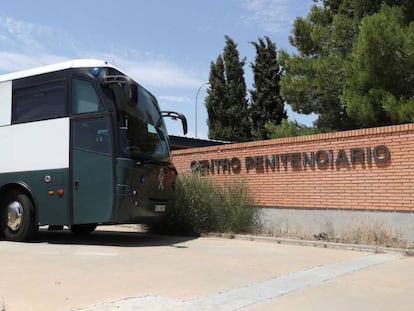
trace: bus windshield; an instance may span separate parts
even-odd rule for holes
[[[155,97],[144,88],[138,84],[134,83],[112,83],[108,85],[112,90],[118,109],[119,139],[119,145],[121,156],[138,160],[153,160],[165,162],[169,161],[170,154],[169,147],[169,139],[165,125]]]

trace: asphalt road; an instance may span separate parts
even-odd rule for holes
[[[345,250],[287,245],[273,243],[214,238],[199,238],[161,237],[134,232],[129,228],[121,227],[110,228],[105,227],[86,238],[75,237],[68,232],[53,232],[41,231],[35,240],[29,243],[17,243],[0,241],[0,311],[59,310],[98,311],[119,310],[330,310],[414,310],[414,258],[396,253],[378,254]]]

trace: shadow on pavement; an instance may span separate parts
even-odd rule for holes
[[[178,246],[174,245],[177,244],[196,239],[195,237],[169,236],[157,235],[145,232],[117,231],[113,229],[109,230],[101,229],[97,230],[92,233],[85,235],[77,235],[73,234],[67,229],[56,231],[49,231],[46,229],[40,229],[33,239],[29,243],[67,244],[82,245],[116,246],[123,247],[149,247],[170,246],[179,248],[183,248],[185,246]]]

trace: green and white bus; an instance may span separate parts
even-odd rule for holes
[[[102,60],[80,59],[8,74],[0,76],[0,231],[7,240],[23,241],[31,238],[40,225],[67,226],[75,233],[90,233],[100,224],[150,223],[159,220],[165,212],[174,202],[174,190],[177,172],[171,161],[169,138],[163,117],[181,119],[185,135],[188,123],[183,115],[175,112],[162,112],[154,96],[130,77],[115,67]]]

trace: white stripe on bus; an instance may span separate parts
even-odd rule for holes
[[[0,112],[1,110],[0,117],[0,126],[10,125],[11,123],[11,117],[12,95],[12,83],[13,82],[10,81],[6,82],[0,83]]]
[[[0,173],[29,171],[46,169],[69,168],[69,142],[70,122],[69,118],[56,119],[26,123],[0,127],[0,144],[1,148],[0,157]]]

